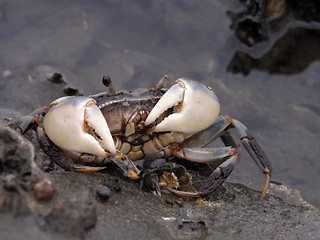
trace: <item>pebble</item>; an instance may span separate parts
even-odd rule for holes
[[[12,75],[12,72],[9,70],[4,70],[2,73],[2,77],[5,78],[10,77],[8,76]]]
[[[35,198],[38,200],[48,200],[52,198],[54,191],[54,189],[52,183],[49,179],[45,178],[43,179],[34,185],[34,189],[33,187]]]
[[[100,186],[97,190],[96,192],[98,197],[103,200],[108,200],[111,194],[111,190],[106,186]]]

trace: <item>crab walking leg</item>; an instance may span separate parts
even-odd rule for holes
[[[237,154],[231,156],[225,161],[216,168],[207,179],[204,180],[201,185],[197,192],[187,192],[176,190],[177,189],[168,188],[170,191],[178,195],[188,197],[203,197],[207,196],[217,190],[225,181],[231,173],[233,170],[237,162]]]
[[[181,143],[180,146],[184,148],[193,148],[197,147],[200,148],[204,147],[223,135],[226,130],[230,124],[228,120],[228,116],[219,116],[213,124],[208,128],[192,135]],[[234,146],[232,145],[225,145],[228,146]]]
[[[263,190],[261,196],[265,196],[269,185],[272,169],[271,164],[261,147],[243,124],[237,120],[233,119],[228,116],[219,116],[215,122],[207,129],[193,135],[188,138],[183,142],[180,145],[182,148],[203,147],[207,145],[213,141],[220,136],[226,146],[231,146],[234,150],[235,156],[239,151],[239,146],[237,142],[231,134],[229,128],[235,128],[241,142],[247,151],[263,173],[265,174],[265,181]],[[203,154],[201,157],[199,154],[199,158],[203,157]],[[193,160],[191,158],[189,160]]]
[[[46,113],[47,109],[46,107],[42,107],[37,109],[28,115],[24,116],[21,118],[17,120],[15,120],[8,124],[9,127],[18,131],[22,134],[24,134],[30,129],[37,130],[35,129],[39,126],[43,119],[44,114]]]
[[[141,171],[140,171],[130,159],[120,153],[119,154],[117,158],[110,158],[111,160],[118,168],[124,176],[128,177],[133,180],[137,180],[139,177]]]
[[[232,146],[234,150],[233,155],[234,156],[230,155],[228,159],[215,169],[215,170],[207,179],[203,181],[201,188],[199,189],[200,195],[201,197],[206,196],[212,193],[221,186],[231,173],[233,170],[237,162],[237,157],[239,150],[239,146],[237,142],[230,132],[231,131],[227,130],[220,136],[222,140],[226,146]]]
[[[234,153],[234,148],[228,147],[223,147],[219,148],[177,148],[173,150],[173,155],[179,158],[187,159],[188,160],[193,162],[204,163],[212,163],[223,160],[224,159],[233,155]]]
[[[114,157],[110,155],[110,156],[106,158],[99,156],[94,155],[85,153],[81,153],[69,151],[70,152],[66,152],[67,156],[68,156],[72,159],[83,164],[98,165],[105,165],[112,162],[112,163],[116,165],[123,175],[124,176],[129,178],[135,180],[137,179],[140,173],[140,171],[131,160],[119,152],[117,152],[117,153]]]
[[[199,192],[201,197],[206,196],[210,194],[220,187],[222,183],[224,183],[233,170],[235,165],[236,165],[237,159],[237,154],[235,154],[228,159],[215,169],[211,175],[202,183],[202,185],[198,191]]]
[[[225,161],[217,167],[207,179],[202,182],[200,189],[196,192],[186,192],[173,189],[169,188],[169,190],[176,194],[181,196],[192,197],[203,197],[208,195],[212,193],[220,187],[225,181],[231,173],[235,166],[237,161],[237,154],[234,154],[234,148],[228,147],[224,147],[220,148],[181,148],[174,151],[173,154],[177,157],[186,159],[194,162],[205,163],[211,163],[223,160],[225,159]],[[234,142],[230,145],[236,145],[236,142]]]
[[[220,137],[223,142],[225,146],[230,146],[234,148],[234,154],[240,152],[240,147],[237,141],[231,133],[230,130],[226,130]]]
[[[54,162],[58,165],[65,170],[67,170],[79,172],[93,172],[101,170],[107,168],[105,167],[96,167],[86,166],[78,164],[75,164],[74,161],[65,154],[62,149],[55,145],[46,135],[41,127],[37,127],[37,138],[38,138],[41,145],[41,146],[50,158],[50,159],[54,159]]]
[[[105,165],[111,162],[112,161],[108,158],[103,157],[91,154],[86,153],[82,153],[70,151],[65,151],[67,156],[74,160],[74,161],[86,165],[84,164],[95,165],[99,166]]]
[[[270,179],[272,171],[272,167],[270,162],[268,158],[261,147],[257,142],[255,138],[251,135],[246,127],[240,122],[238,120],[229,118],[230,124],[231,122],[233,126],[236,130],[240,138],[240,140],[243,145],[252,158],[260,169],[265,175],[265,179],[264,188],[262,192],[261,196],[264,197],[267,191],[268,187],[270,183]]]

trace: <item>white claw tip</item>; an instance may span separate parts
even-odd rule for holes
[[[215,121],[219,114],[220,106],[217,98],[215,94],[203,84],[189,79],[180,78],[176,82],[162,97],[155,106],[147,118],[146,124],[149,125],[166,110],[171,107],[177,105],[177,111],[167,117],[153,129],[154,132],[171,131],[177,131],[187,133],[191,133],[203,130],[210,126]]]
[[[114,143],[106,121],[98,107],[95,105],[95,101],[91,98],[87,97],[67,97],[69,98],[64,98],[57,102],[57,104],[51,108],[44,118],[44,126],[46,133],[53,143],[54,143],[61,148],[69,151],[82,152],[104,157],[107,157],[107,151],[113,154],[116,152]],[[97,134],[98,136],[93,135],[87,131],[85,125],[93,129],[93,132]]]

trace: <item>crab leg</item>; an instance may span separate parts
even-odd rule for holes
[[[65,151],[67,156],[74,160],[76,162],[81,162],[82,164],[97,165],[105,165],[108,163],[110,163],[110,159],[99,156],[94,155],[85,153],[82,153],[70,151]]]
[[[226,146],[231,146],[236,149],[238,149],[238,144],[233,138],[231,134],[226,135],[225,133],[231,128],[235,128],[241,142],[247,151],[263,173],[271,175],[272,169],[271,163],[261,147],[257,142],[255,138],[251,135],[247,128],[239,121],[228,116],[219,116],[215,123],[214,123],[207,129],[193,135],[184,141],[180,146],[184,148],[194,146],[203,147],[210,143],[219,137],[223,140]]]
[[[219,116],[213,124],[208,128],[204,130],[194,134],[190,137],[183,141],[180,145],[181,147],[186,148],[190,148],[197,147],[201,148],[204,147],[209,144],[222,135],[223,135],[226,129],[230,124],[230,122],[228,122],[228,117],[226,116]],[[231,145],[225,145],[228,146],[233,146]]]
[[[264,188],[261,195],[264,197],[270,183],[270,179],[272,171],[272,167],[270,162],[268,158],[261,147],[257,142],[255,138],[251,135],[246,127],[240,122],[238,120],[229,118],[229,120],[232,124],[233,126],[236,130],[240,138],[241,142],[247,151],[260,169],[265,175],[265,179]]]
[[[51,159],[54,159],[55,163],[65,170],[73,171],[78,172],[93,172],[102,170],[106,168],[105,166],[100,167],[96,167],[88,166],[80,164],[76,164],[72,159],[76,159],[82,162],[92,164],[105,164],[111,161],[120,169],[123,175],[131,179],[136,180],[140,172],[140,171],[131,160],[119,153],[116,157],[105,158],[97,156],[90,154],[73,152],[69,151],[66,153],[60,148],[53,143],[46,135],[41,127],[37,127],[37,137],[42,147]]]
[[[43,119],[43,115],[46,113],[47,109],[46,107],[42,107],[34,111],[28,115],[24,116],[21,118],[17,120],[15,120],[9,123],[8,126],[9,127],[20,132],[22,134],[24,134],[30,129],[36,130],[37,126],[39,126]]]
[[[230,147],[223,147],[221,148],[178,148],[173,150],[173,155],[179,158],[183,158],[193,162],[204,163],[211,163],[223,160],[227,157],[232,156],[234,152],[234,149]]]
[[[116,165],[123,175],[124,176],[129,178],[135,180],[137,179],[139,174],[140,174],[140,171],[130,159],[118,152],[117,153],[114,157],[110,155],[107,159],[103,157],[85,153],[81,153],[69,151],[65,153],[73,159],[78,161],[82,163],[87,163],[91,165],[106,165],[106,164],[111,162]]]
[[[130,159],[120,153],[119,153],[120,155],[116,158],[110,158],[113,163],[118,167],[124,176],[128,177],[133,180],[137,180],[141,171],[140,171]]]
[[[54,144],[46,135],[41,127],[37,127],[37,138],[38,138],[41,145],[41,146],[50,158],[50,159],[54,159],[55,163],[65,170],[67,170],[79,172],[92,172],[99,171],[106,168],[107,167],[96,167],[86,166],[78,164],[75,164],[73,160],[66,155],[63,150]]]
[[[169,190],[178,195],[188,197],[203,197],[208,195],[212,193],[218,189],[225,181],[226,180],[233,170],[237,162],[237,154],[231,156],[214,170],[209,177],[202,182],[202,186],[198,190],[197,192],[189,192],[181,191],[174,189],[168,188]]]
[[[265,153],[255,139],[249,132],[247,128],[240,122],[227,116],[220,116],[209,128],[193,135],[180,144],[181,150],[177,151],[176,156],[186,158],[187,160],[199,162],[213,162],[215,159],[209,160],[208,159],[209,154],[204,152],[208,152],[208,147],[199,154],[202,151],[197,148],[191,148],[192,146],[201,147],[205,146],[213,141],[220,136],[226,146],[231,146],[233,151],[228,155],[226,157],[226,161],[219,166],[204,182],[202,187],[199,190],[198,195],[194,193],[181,192],[177,190],[173,190],[174,193],[185,196],[204,196],[210,194],[224,182],[231,172],[237,159],[237,154],[239,151],[239,146],[237,142],[231,134],[229,128],[235,128],[242,144],[263,173],[265,174],[265,181],[263,190],[261,196],[264,197],[269,186],[272,169],[271,165]],[[196,158],[196,154],[198,154],[198,160],[194,159],[194,155]],[[212,148],[211,153],[213,157],[214,150]],[[183,155],[181,152],[188,153]],[[191,153],[194,149],[195,153]]]

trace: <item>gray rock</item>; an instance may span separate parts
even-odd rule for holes
[[[0,126],[1,149],[0,154],[1,171],[0,176],[0,206],[2,207],[0,231],[0,239],[20,239],[24,238],[33,239],[39,237],[43,239],[139,239],[143,238],[152,239],[300,239],[317,239],[320,234],[319,210],[302,200],[298,192],[281,185],[271,184],[270,190],[271,194],[262,199],[259,192],[250,189],[242,185],[227,183],[214,194],[205,199],[181,198],[171,194],[163,194],[161,198],[152,193],[140,190],[137,183],[122,178],[112,166],[109,171],[91,173],[57,172],[44,174],[53,184],[55,191],[53,196],[50,200],[42,201],[35,198],[30,186],[25,188],[30,179],[42,179],[43,174],[35,164],[33,147],[30,142],[16,132],[6,127]],[[95,195],[99,185],[112,190],[108,201],[104,201]],[[21,180],[21,173],[26,170],[32,173],[30,178]],[[30,181],[29,185],[34,185],[36,181]]]

